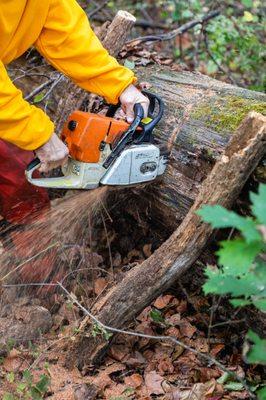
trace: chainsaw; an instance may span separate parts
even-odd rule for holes
[[[40,167],[40,161],[37,157],[29,164],[26,170],[26,178],[31,184],[42,187],[61,189],[94,189],[101,185],[108,185],[117,186],[132,185],[152,181],[158,176],[165,172],[168,155],[166,150],[160,149],[153,136],[153,130],[163,116],[164,106],[162,99],[156,95],[149,92],[143,91],[150,101],[148,117],[144,119],[144,110],[140,103],[134,105],[134,119],[132,124],[113,118],[120,105],[110,105],[106,115],[75,111],[70,115],[64,126],[61,138],[69,148],[69,158],[67,164],[61,168],[62,176],[33,178],[34,171]]]

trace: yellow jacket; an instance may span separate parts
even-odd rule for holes
[[[24,53],[33,44],[43,56],[56,68],[72,79],[75,83],[84,89],[103,96],[109,103],[117,103],[120,95],[127,86],[135,81],[134,73],[126,68],[119,65],[117,61],[104,49],[91,28],[86,15],[75,0],[0,0],[0,138],[10,142],[26,150],[32,150],[38,148],[49,139],[54,130],[53,124],[47,115],[40,109],[27,103],[23,98],[21,91],[14,86],[8,76],[4,66]]]

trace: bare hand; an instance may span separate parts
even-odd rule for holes
[[[149,103],[150,103],[148,98],[142,94],[140,90],[139,90],[133,85],[129,85],[122,93],[120,96],[120,100],[122,107],[123,111],[125,112],[128,123],[132,123],[134,119],[134,105],[138,103],[140,103],[142,106],[144,110],[144,118],[148,116]]]
[[[68,159],[69,151],[67,147],[58,137],[54,132],[49,141],[39,148],[35,150],[36,156],[41,160],[40,172],[47,172],[57,167],[64,165]]]

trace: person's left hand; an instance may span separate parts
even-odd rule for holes
[[[134,119],[134,105],[138,103],[140,103],[142,106],[144,110],[144,117],[145,119],[148,115],[149,103],[150,105],[149,99],[141,93],[141,91],[137,89],[134,85],[131,84],[124,90],[120,96],[120,100],[122,108],[126,115],[127,121],[128,123],[132,123]]]

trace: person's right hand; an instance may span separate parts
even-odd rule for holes
[[[40,172],[47,172],[57,167],[62,166],[66,163],[68,159],[69,151],[67,147],[58,137],[54,132],[49,140],[49,141],[34,151],[36,155],[40,160],[41,164],[40,169],[39,167]]]

